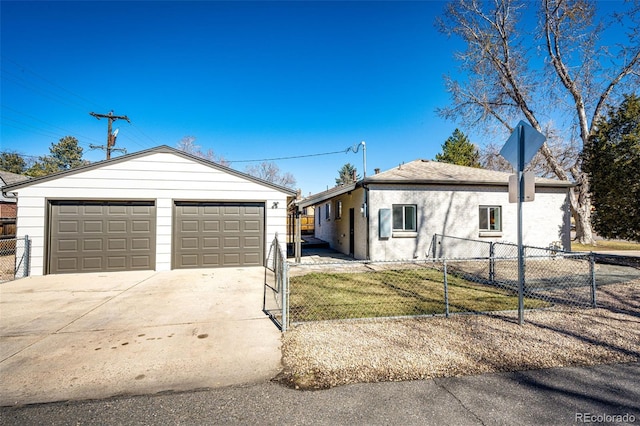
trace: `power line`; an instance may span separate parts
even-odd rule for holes
[[[50,123],[28,114],[7,106],[3,104],[1,107],[8,110],[44,124],[51,127],[62,131],[69,135],[75,136],[87,140],[91,141],[100,142],[99,141],[91,137],[79,134],[76,132],[69,129],[63,128]],[[41,128],[36,127],[30,124],[24,123],[9,117],[3,116],[2,119],[4,120],[8,120],[28,126],[38,130],[49,131],[55,137],[60,136],[55,133],[51,132],[47,129]]]
[[[45,82],[66,92],[85,102],[104,109],[104,107],[71,91],[60,85],[52,81],[51,81],[26,67],[11,59],[3,55],[2,57],[3,62],[7,61],[12,63],[23,71],[26,71],[31,74],[37,77]]]
[[[303,158],[322,156],[331,155],[342,153],[348,153],[352,148],[351,146],[345,150],[336,151],[323,153],[310,154],[304,155],[283,157],[262,159],[246,160],[224,160],[230,163],[238,163],[253,162],[272,161],[285,160]]]

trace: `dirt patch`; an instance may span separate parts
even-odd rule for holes
[[[361,320],[307,323],[291,328],[283,337],[283,371],[278,378],[281,382],[300,389],[319,389],[360,382],[396,381],[469,375],[503,371],[513,371],[568,366],[579,366],[640,360],[640,279],[628,283],[603,286],[598,289],[598,309],[580,309],[574,308],[532,311],[526,311],[524,326],[517,325],[517,313],[513,312],[485,315],[457,315],[449,318],[439,317],[399,319]]]

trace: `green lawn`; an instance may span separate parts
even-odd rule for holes
[[[442,272],[432,269],[420,269],[351,273],[313,273],[290,278],[290,321],[296,322],[356,318],[404,316],[440,314],[445,313],[443,277]],[[448,278],[449,312],[481,312],[517,309],[518,303],[517,296],[509,291],[486,285],[472,283],[449,274]],[[536,308],[548,306],[546,302],[535,299],[525,299],[525,308]]]
[[[626,250],[636,250],[640,251],[640,243],[636,243],[624,241],[615,241],[601,240],[597,242],[596,246],[580,244],[576,242],[572,242],[571,247],[572,251],[583,251],[587,252],[601,250],[605,251]]]

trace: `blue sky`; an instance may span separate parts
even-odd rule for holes
[[[48,154],[49,145],[66,135],[75,135],[85,149],[85,158],[96,161],[104,158],[104,151],[89,150],[89,145],[105,144],[107,122],[90,117],[89,112],[129,116],[131,124],[117,120],[113,127],[119,129],[117,145],[133,152],[159,145],[175,146],[184,136],[193,136],[204,151],[210,149],[232,162],[231,167],[244,171],[247,161],[296,156],[310,157],[275,161],[282,171],[293,173],[304,195],[332,188],[341,166],[349,161],[363,173],[363,152],[317,156],[310,155],[344,150],[365,140],[367,149],[367,175],[377,168],[385,170],[418,158],[433,159],[457,125],[437,117],[436,108],[446,106],[450,98],[444,88],[442,74],[457,72],[452,53],[463,46],[439,33],[434,26],[435,17],[442,13],[444,1],[384,2],[184,2],[162,1],[61,2],[1,1],[2,104],[1,150],[36,156]]]

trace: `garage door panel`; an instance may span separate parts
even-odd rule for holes
[[[136,269],[152,269],[151,259],[150,256],[132,256],[131,260],[132,262],[132,267]]]
[[[252,248],[256,249],[260,247],[260,241],[261,243],[260,237],[244,237],[243,240],[244,241],[243,246],[247,248]]]
[[[238,253],[224,253],[223,256],[224,262],[223,260],[223,265],[228,267],[231,266],[242,266],[240,260],[240,254]]]
[[[103,249],[103,240],[101,239],[84,239],[82,242],[82,250],[86,252],[91,251],[102,251]],[[108,248],[111,249],[111,247]]]
[[[128,211],[126,206],[114,205],[107,206],[108,215],[124,215],[128,216],[130,212],[131,213],[134,213]]]
[[[115,238],[109,238],[107,242],[107,249],[110,251],[121,251],[126,250],[127,246],[126,241],[126,239],[122,238],[117,239]]]
[[[216,237],[204,237],[202,240],[203,244],[202,248],[205,249],[219,249],[220,247],[220,238]]]
[[[182,237],[180,241],[180,248],[184,250],[189,249],[197,249],[198,247],[198,238],[195,237],[189,238]]]
[[[131,250],[150,250],[151,248],[151,243],[150,239],[146,238],[132,238],[131,241]]]
[[[174,207],[173,268],[218,267],[262,265],[264,256],[264,203],[186,202],[176,202]],[[184,244],[185,236],[190,235],[188,230],[197,228],[189,221],[197,221],[197,227],[200,231],[192,235],[198,242],[188,245]],[[246,239],[248,233],[251,239]],[[193,213],[198,209],[198,214]]]
[[[101,221],[91,220],[87,220],[82,222],[82,228],[84,233],[102,233],[103,231],[103,222]]]
[[[84,215],[89,215],[102,216],[104,212],[103,205],[97,204],[99,205],[83,205],[81,209]]]
[[[59,240],[57,243],[57,250],[63,252],[76,252],[78,249],[78,241],[76,240]]]
[[[123,221],[119,221],[109,220],[108,223],[108,231],[106,231],[110,234],[117,233],[126,233],[127,231],[127,221],[121,220]]]
[[[238,249],[242,246],[240,246],[240,242],[241,238],[239,237],[225,237],[223,240],[223,249],[227,250],[230,249]]]
[[[182,232],[197,232],[198,230],[198,222],[196,221],[190,220],[186,220],[182,222],[180,227]]]
[[[133,220],[131,223],[131,232],[136,233],[149,233],[153,230],[150,229],[151,223],[147,220]]]
[[[52,201],[50,207],[48,255],[48,273],[68,273],[155,269],[155,232],[156,222],[154,202],[118,201]]]
[[[224,232],[235,232],[240,231],[240,222],[236,220],[225,220],[224,223],[223,228],[224,226]]]
[[[84,257],[82,260],[82,268],[86,271],[102,271],[103,267],[103,261],[102,257]]]
[[[59,233],[77,233],[80,228],[78,222],[74,220],[75,221],[64,220],[66,221],[60,221],[59,224],[58,229]]]
[[[257,266],[261,265],[261,260],[257,254],[253,253],[249,253],[244,256],[244,264],[248,266]]]
[[[204,220],[203,223],[203,231],[208,232],[219,232],[220,228],[220,221],[218,220]]]
[[[200,267],[215,267],[219,266],[220,262],[220,255],[218,254],[214,254],[210,253],[208,254],[203,254],[202,256],[202,260],[201,265],[197,266]]]
[[[260,230],[260,222],[256,220],[246,220],[243,222],[244,226],[243,232],[259,232]]]

